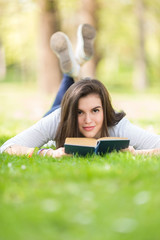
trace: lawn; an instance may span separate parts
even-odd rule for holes
[[[128,153],[111,153],[104,156],[72,157],[64,157],[60,159],[55,159],[48,157],[42,157],[34,155],[32,158],[12,156],[4,153],[0,155],[0,240],[26,240],[30,239],[39,240],[43,239],[48,240],[86,240],[90,239],[95,240],[122,240],[120,239],[135,240],[158,240],[160,235],[159,223],[160,215],[159,211],[160,201],[160,194],[159,190],[160,178],[160,157],[134,157]],[[16,86],[1,84],[0,92],[0,96],[3,102],[0,112],[0,144],[10,137],[29,126],[41,117],[51,102],[51,96],[45,96],[40,100],[41,95],[37,94],[30,90],[30,86]],[[155,131],[160,132],[158,121],[158,113],[151,108],[152,116],[150,116],[143,103],[147,101],[148,97],[159,105],[159,101],[158,97],[149,96],[141,98],[141,96],[127,96],[114,95],[116,104],[117,99],[119,99],[119,104],[125,103],[125,111],[128,111],[132,121],[144,127]],[[141,115],[141,111],[132,116],[126,106],[126,102],[133,104],[133,97],[136,102],[138,98],[142,100],[137,108],[143,107],[143,117]]]

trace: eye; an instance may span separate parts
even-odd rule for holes
[[[78,110],[78,115],[82,115],[83,112],[80,110]]]
[[[95,109],[93,109],[94,114],[95,113],[99,112],[99,109],[97,108]]]

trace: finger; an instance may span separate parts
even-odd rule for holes
[[[63,147],[62,146],[61,151],[62,156],[72,156],[72,154],[69,154],[65,153],[65,148]]]
[[[73,156],[69,154],[64,153],[66,152],[65,151],[64,147],[60,147],[62,148],[59,148],[55,150],[54,151],[52,155],[54,157],[58,158],[64,156]]]

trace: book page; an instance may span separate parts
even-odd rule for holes
[[[127,140],[127,138],[115,137],[103,137],[98,139],[97,140],[97,141],[106,140]]]
[[[97,143],[97,140],[93,138],[66,138],[65,143],[66,144],[74,145],[85,146],[91,146],[95,147]]]

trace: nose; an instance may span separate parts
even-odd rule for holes
[[[89,113],[85,115],[85,123],[90,123],[91,121],[91,117]]]

